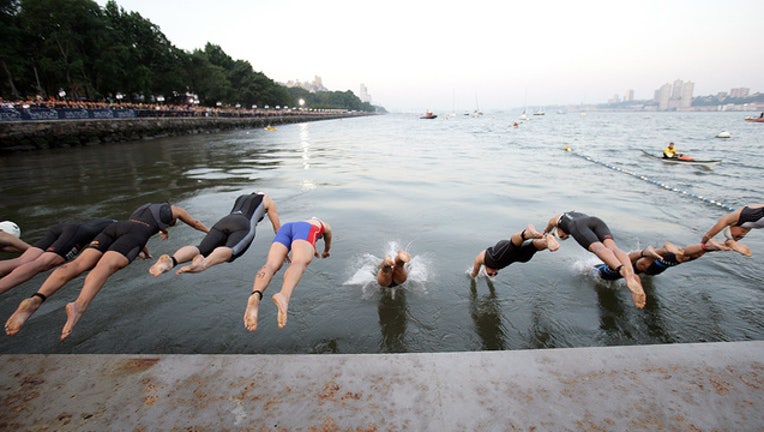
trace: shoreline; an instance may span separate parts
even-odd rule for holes
[[[132,141],[164,137],[218,132],[232,129],[263,128],[269,125],[275,126],[287,124],[375,115],[374,113],[357,113],[300,114],[287,116],[211,117],[147,117],[100,119],[4,121],[0,123],[0,154],[111,143]]]

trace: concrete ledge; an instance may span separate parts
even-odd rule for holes
[[[90,145],[102,143],[130,141],[166,136],[173,136],[213,132],[243,128],[260,128],[270,125],[276,126],[286,124],[366,116],[373,113],[347,113],[345,114],[299,114],[288,116],[231,117],[147,117],[116,119],[51,120],[0,122],[0,154],[23,151]]]
[[[764,342],[745,342],[491,352],[373,355],[3,355],[0,367],[0,430],[152,430],[403,431],[543,431],[547,430],[646,431],[666,430],[687,431],[735,430],[764,430]]]

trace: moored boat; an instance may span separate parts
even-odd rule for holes
[[[419,117],[421,119],[433,119],[437,118],[437,115],[432,113],[431,111],[427,111],[427,112]]]

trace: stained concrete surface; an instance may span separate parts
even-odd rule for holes
[[[592,348],[448,353],[360,355],[3,355],[0,364],[0,430],[28,431],[228,431],[652,431],[764,431],[764,341]]]

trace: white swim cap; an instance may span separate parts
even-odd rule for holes
[[[2,231],[12,235],[20,239],[21,231],[17,224],[11,221],[4,221],[0,223],[0,231]]]

